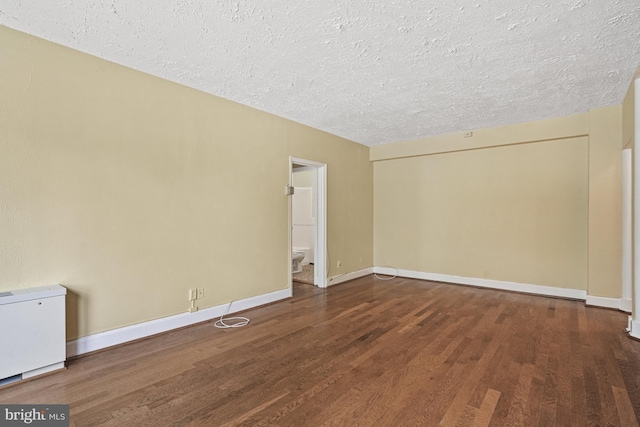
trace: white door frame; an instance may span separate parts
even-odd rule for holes
[[[640,339],[640,145],[632,147],[632,173],[633,177],[632,181],[633,225],[633,259],[632,302],[632,314],[629,318],[629,322],[627,330],[632,337]],[[640,77],[634,81],[635,96],[634,139],[634,144],[640,144]]]
[[[619,309],[628,313],[632,313],[632,297],[633,275],[633,240],[632,236],[633,232],[633,187],[632,183],[633,179],[633,154],[630,148],[622,149],[622,297]]]
[[[315,232],[315,243],[314,284],[319,287],[323,288],[327,288],[327,263],[326,259],[327,249],[327,164],[294,157],[290,157],[289,168],[289,186],[293,185],[292,177],[294,164],[316,169],[316,188],[317,212]],[[291,200],[289,200],[289,255],[288,259],[289,267],[289,272],[291,272],[292,230],[291,205]],[[292,282],[290,279],[290,285],[292,288]]]

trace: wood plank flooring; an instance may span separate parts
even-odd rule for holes
[[[208,322],[71,360],[66,371],[0,388],[0,403],[70,403],[72,426],[467,426],[640,426],[640,343],[625,336],[626,315],[617,311],[588,307],[581,302],[400,278],[384,282],[369,276],[323,290],[306,285],[295,285],[293,299],[244,312],[251,320],[249,327],[219,331]]]

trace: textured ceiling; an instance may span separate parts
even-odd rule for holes
[[[620,104],[640,61],[640,2],[636,0],[497,0],[489,1],[331,0],[268,1],[222,0],[109,0],[0,0],[0,24],[5,25],[88,53],[142,71],[318,128],[366,145],[380,144],[585,112],[591,108]]]

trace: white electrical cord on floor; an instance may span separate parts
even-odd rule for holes
[[[393,276],[383,277],[379,276],[378,274],[374,272],[374,275],[377,279],[382,280],[391,280],[397,277],[398,275],[398,269],[394,267],[387,267],[385,268],[390,268],[394,270],[395,270],[395,274],[391,275]]]
[[[220,319],[215,322],[214,325],[217,328],[225,329],[228,328],[236,328],[243,327],[249,324],[250,320],[249,318],[239,316],[237,317],[229,317],[225,319],[224,317],[229,311],[233,300],[232,300],[225,311],[221,316]],[[231,321],[235,323],[226,323],[226,321]]]

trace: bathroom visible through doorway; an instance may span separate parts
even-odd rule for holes
[[[326,288],[326,164],[292,157],[290,161],[290,184],[294,189],[293,194],[290,198],[289,220],[290,228],[290,265],[292,277],[301,282]]]

